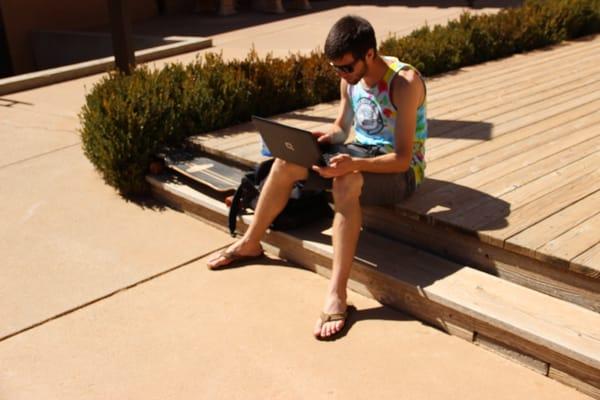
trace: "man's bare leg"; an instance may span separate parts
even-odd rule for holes
[[[333,191],[335,207],[335,214],[333,226],[333,236],[332,241],[334,253],[333,257],[332,272],[325,300],[323,311],[328,314],[345,312],[347,305],[346,300],[347,296],[346,289],[362,223],[362,214],[359,200],[363,182],[362,175],[358,172],[335,178],[333,185]],[[324,323],[319,319],[315,326],[314,335],[318,337],[328,337],[343,329],[344,321],[333,321]]]
[[[227,250],[243,256],[251,256],[260,254],[262,250],[260,242],[265,232],[272,222],[283,209],[287,203],[291,191],[296,181],[306,179],[308,172],[306,168],[277,159],[276,159],[261,191],[251,224],[243,237],[231,245]],[[207,264],[209,268],[215,268],[221,266],[227,265],[231,260],[222,254],[222,252],[217,252],[208,260]]]

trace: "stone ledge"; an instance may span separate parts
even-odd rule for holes
[[[0,79],[0,96],[75,79],[94,74],[107,72],[109,70],[114,68],[114,57],[106,57],[98,59],[69,65],[15,76],[8,78]],[[163,39],[167,41],[175,41],[173,43],[137,51],[135,51],[136,63],[142,63],[179,54],[190,52],[206,48],[212,46],[212,39],[208,38],[185,37],[181,36],[171,36]]]

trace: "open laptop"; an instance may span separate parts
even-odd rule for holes
[[[305,167],[310,168],[314,165],[327,165],[328,153],[324,158],[323,153],[323,149],[311,132],[283,124],[267,119],[256,116],[252,116],[252,120],[267,147],[273,156]]]

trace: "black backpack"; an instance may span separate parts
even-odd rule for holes
[[[271,224],[270,228],[274,230],[286,230],[296,228],[316,220],[333,217],[333,211],[329,205],[327,193],[323,190],[313,190],[305,189],[302,182],[298,182],[294,186],[287,204],[283,210]],[[254,210],[263,184],[271,169],[274,159],[269,159],[259,164],[255,170],[246,174],[243,178],[233,197],[229,215],[229,228],[231,235],[235,236],[237,217],[243,213],[248,208]]]

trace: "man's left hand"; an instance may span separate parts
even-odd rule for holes
[[[313,166],[312,169],[320,174],[323,178],[333,178],[339,176],[345,175],[349,173],[354,172],[356,169],[355,163],[352,157],[347,154],[338,154],[330,159],[329,166],[325,167]]]

